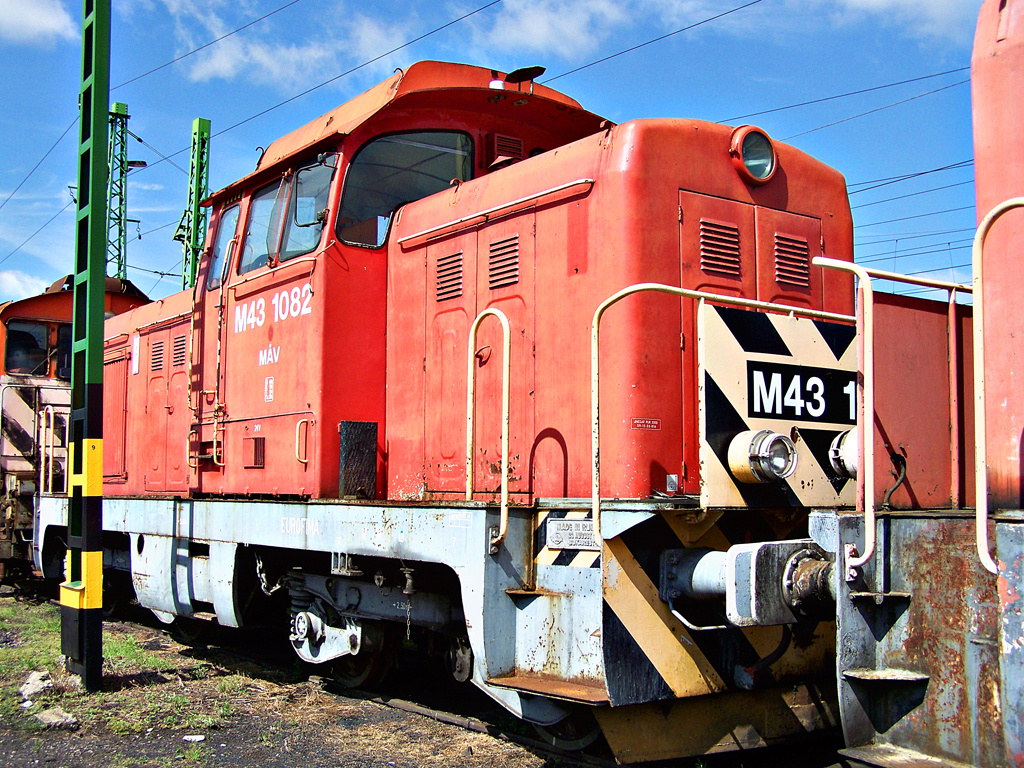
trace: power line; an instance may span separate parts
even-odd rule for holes
[[[852,186],[863,186],[863,189],[849,191],[849,195],[857,194],[866,191],[930,174],[958,168],[967,167],[973,164],[973,159],[968,159],[951,164],[924,171],[905,174],[899,176],[889,177],[860,182],[848,183],[848,188]]]
[[[903,217],[860,225],[856,225],[853,229],[860,229],[891,223],[921,218],[931,216],[975,209],[975,205],[969,205],[955,208]]]
[[[923,190],[916,192],[862,204],[856,206],[852,206],[852,210],[868,207],[880,204],[908,198],[917,196],[928,193],[962,186],[970,184],[974,185],[974,179]]]
[[[899,86],[956,73],[968,71],[970,67],[962,67],[956,69],[876,86],[789,105],[719,120],[716,122],[725,123],[778,112],[825,102]]]
[[[76,201],[71,200],[52,217],[34,232],[12,251],[0,260],[0,265],[16,253],[37,235],[47,226],[51,223]]]
[[[76,123],[72,122],[64,131],[42,157],[8,196],[4,200],[0,205],[1,210],[19,190],[64,138]]]
[[[856,258],[857,264],[869,264],[923,256],[935,254],[948,253],[971,248],[971,244],[965,245],[958,245],[953,247],[951,243],[943,247],[930,250],[889,253],[872,254],[864,258]]]
[[[183,276],[179,273],[167,272],[148,269],[129,264],[128,263],[127,268],[141,272],[160,276],[162,278],[172,277],[175,278],[180,278]]]
[[[713,21],[762,2],[762,0],[752,0],[752,1],[716,15],[631,47],[555,76],[544,80],[542,84],[546,84],[599,64],[661,41],[673,36]]]
[[[111,88],[112,91],[134,82],[176,63],[258,23],[301,1],[302,0],[291,0],[291,1],[268,13],[248,23],[167,62]]]
[[[809,134],[872,114],[921,98],[970,82],[970,78],[923,93],[864,112],[786,137],[780,140],[785,142],[795,138]]]
[[[451,20],[451,21],[417,37],[390,50],[361,63],[358,67],[354,67],[347,71],[320,84],[307,89],[268,108],[240,122],[223,129],[212,136],[220,136],[231,130],[235,129],[283,106],[316,90],[332,83],[340,79],[371,65],[375,62],[400,50],[415,44],[441,31],[458,24],[467,18],[502,2],[502,0],[493,0],[471,11]],[[165,162],[168,162],[180,171],[185,172],[184,169],[174,163],[171,159],[188,151],[190,147],[185,147],[170,155],[165,155],[157,150],[153,145],[147,143],[133,133],[132,135],[139,141],[140,141],[149,148],[161,158],[157,162],[147,166],[147,168],[153,168]],[[0,260],[0,264],[12,256],[21,248],[33,238],[46,226],[69,207],[65,206],[52,218],[32,233],[28,240],[24,243],[16,248]],[[278,9],[282,10],[290,5],[293,5],[300,0],[293,0],[295,1]],[[76,124],[72,123],[68,128],[69,131]],[[23,183],[29,179],[27,175]],[[761,2],[761,0],[756,0],[756,2]],[[266,15],[272,15],[271,12]],[[267,16],[261,16],[262,19]],[[33,174],[30,172],[29,177]],[[55,142],[53,146],[57,146]],[[66,129],[65,133],[69,132]]]
[[[216,39],[198,47],[174,59],[113,87],[112,91],[134,82],[182,60],[219,42],[301,1],[302,0],[292,0],[284,5]],[[1,210],[34,173],[77,123],[77,118],[71,122],[60,136],[22,180],[0,205]]]
[[[175,219],[175,220],[168,223],[140,233],[139,236],[140,240],[143,237],[153,233],[167,228],[175,225],[179,223],[179,219]]]
[[[876,245],[888,242],[896,242],[900,240],[907,240],[924,238],[950,234],[957,234],[965,232],[975,232],[975,227],[903,233],[889,233],[867,234],[863,237],[885,237],[891,239],[885,240],[875,240],[871,242],[855,241],[853,245]]]
[[[390,50],[364,62],[340,74],[303,91],[215,133],[211,137],[217,137],[269,113],[277,109],[374,63],[481,12],[502,2],[502,0],[490,0],[492,1],[429,31]],[[190,147],[186,147],[164,158],[168,161],[173,157],[188,151]],[[164,160],[159,160],[151,166],[159,165]]]
[[[137,141],[160,157],[165,161],[169,162],[172,166],[187,176],[188,176],[188,171],[187,171],[176,163],[171,160],[169,156],[165,155],[153,146],[128,129],[128,134],[137,140]],[[142,167],[138,170],[144,170]]]

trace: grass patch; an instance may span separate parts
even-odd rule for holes
[[[234,699],[248,689],[252,681],[244,675],[228,674],[208,662],[181,658],[172,642],[154,642],[152,630],[116,623],[103,625],[103,690],[92,694],[80,689],[64,668],[60,645],[61,618],[59,608],[50,604],[19,601],[11,597],[0,598],[0,713],[6,724],[30,735],[43,727],[30,715],[56,705],[71,713],[84,727],[103,725],[111,733],[121,737],[133,736],[155,727],[203,731],[219,728],[238,713]],[[48,670],[53,687],[33,697],[34,706],[29,710],[22,709],[18,690],[32,671]],[[203,765],[207,756],[201,747],[195,745],[181,754],[179,760],[191,765]]]

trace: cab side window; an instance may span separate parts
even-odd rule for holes
[[[207,290],[218,288],[223,281],[225,263],[229,254],[228,249],[232,250],[231,245],[235,237],[239,215],[239,208],[237,204],[228,208],[221,213],[218,225],[217,234],[211,252],[209,270],[207,274],[206,286]]]
[[[296,172],[258,190],[251,197],[248,223],[238,273],[243,274],[265,266],[283,262],[314,250],[320,242],[326,215],[328,197],[336,163],[334,155],[326,155],[300,168]]]
[[[472,177],[472,142],[468,135],[455,132],[432,131],[386,135],[370,141],[357,152],[348,168],[337,224],[338,238],[346,243],[376,248],[384,244],[392,215],[398,207],[446,189],[453,180],[465,181]]]
[[[48,375],[49,361],[48,349],[49,343],[49,327],[41,323],[10,321],[7,326],[5,357],[5,369],[7,373],[43,376]]]
[[[72,336],[72,324],[59,324],[57,332],[56,371],[56,377],[62,379],[67,380],[71,380]]]

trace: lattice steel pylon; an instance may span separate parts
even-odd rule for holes
[[[200,204],[208,196],[210,140],[211,122],[207,119],[197,117],[193,122],[188,198],[188,202],[172,239],[183,243],[182,284],[183,290],[194,286],[197,275],[199,256],[205,241],[208,221],[207,212]]]
[[[109,165],[108,200],[108,240],[106,262],[106,275],[127,280],[126,246],[127,242],[126,228],[127,224],[127,178],[128,174],[127,141],[128,108],[125,103],[114,102],[109,113],[109,147],[108,151]]]

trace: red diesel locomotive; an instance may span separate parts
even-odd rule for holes
[[[464,65],[424,61],[270,145],[253,173],[209,197],[212,219],[195,287],[107,320],[104,358],[104,522],[107,569],[129,572],[138,601],[166,621],[287,622],[299,657],[334,664],[341,680],[357,685],[383,672],[399,641],[445,652],[456,678],[472,681],[509,710],[565,738],[582,716],[595,718],[620,760],[643,760],[763,745],[834,725],[834,632],[830,624],[831,554],[808,536],[808,511],[854,505],[856,462],[844,448],[857,421],[852,277],[811,264],[817,256],[852,262],[852,222],[842,175],[759,130],[683,119],[638,120],[615,126],[535,81],[539,67],[506,74]],[[51,575],[67,505],[59,493],[40,496],[36,564]],[[277,617],[253,607],[278,588],[288,591],[288,611]]]

